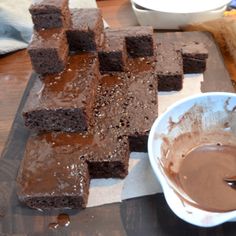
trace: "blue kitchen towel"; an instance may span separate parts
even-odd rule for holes
[[[31,37],[33,30],[33,26],[30,13],[29,13],[28,9],[31,3],[36,1],[34,0],[0,0],[0,55],[4,54],[21,49],[26,48],[31,39]],[[95,0],[70,0],[70,8],[80,8],[93,7],[97,7]]]
[[[21,49],[27,47],[28,44],[31,38],[32,32],[32,28],[33,28],[30,14],[28,12],[29,5],[31,4],[31,0],[19,0],[15,1],[9,0],[1,0],[0,3],[0,54],[4,54],[13,51]]]

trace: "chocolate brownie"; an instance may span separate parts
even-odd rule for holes
[[[66,64],[68,55],[68,48],[66,36],[64,29],[50,29],[48,30],[35,31],[31,42],[28,48],[28,52],[31,59],[32,66],[36,73],[43,74],[48,74],[60,72],[63,70]]]
[[[183,62],[180,50],[177,50],[175,45],[171,43],[165,42],[161,43],[157,43],[157,58],[156,69],[155,73],[158,80],[158,91],[178,91],[182,89],[183,83]]]
[[[128,60],[128,67],[129,72],[110,75],[104,75],[101,80],[100,85],[98,87],[96,104],[95,109],[95,116],[96,123],[95,128],[97,132],[102,131],[106,132],[108,131],[120,138],[126,135],[129,139],[130,151],[147,151],[147,141],[148,133],[154,120],[157,116],[158,109],[157,108],[157,81],[153,74],[153,65],[151,61],[147,59],[142,60],[138,58],[134,61],[133,59]],[[106,122],[109,122],[109,127]]]
[[[39,134],[35,136],[31,136],[28,140],[23,160],[17,177],[18,191],[18,198],[27,205],[33,208],[45,209],[52,208],[76,208],[85,207],[87,203],[89,183],[90,178],[107,178],[112,177],[117,178],[124,178],[128,173],[128,164],[129,156],[127,139],[124,137],[118,140],[107,132],[104,136],[99,133],[92,134],[66,133],[56,132],[58,133],[49,133]]]
[[[68,0],[38,0],[30,6],[29,10],[31,14],[33,23],[34,23],[34,27],[36,30],[53,28],[68,27],[70,23],[70,14],[68,6]]]
[[[110,35],[117,34],[125,38],[126,48],[129,56],[132,57],[140,57],[153,56],[154,54],[154,43],[153,32],[153,28],[149,26],[131,26],[131,27],[112,29],[108,29],[107,28],[106,33]]]
[[[28,207],[39,209],[64,208],[82,208],[86,207],[87,200],[88,198],[90,178],[87,163],[79,158],[77,154],[72,151],[70,145],[75,144],[75,140],[66,136],[68,134],[62,134],[64,139],[57,139],[57,135],[50,133],[46,134],[40,135],[30,137],[27,143],[24,156],[18,173],[17,182],[17,193],[20,201],[24,202]]]
[[[73,51],[96,51],[99,46],[101,45],[103,36],[103,29],[104,27],[101,12],[99,9],[93,8],[89,8],[87,9],[71,9],[71,14],[72,24],[67,31],[67,36],[70,50]]]
[[[205,71],[206,67],[206,61],[208,57],[208,51],[203,43],[193,42],[189,42],[191,43],[184,44],[181,49],[183,60],[183,67],[184,73],[202,73]]]
[[[82,131],[86,131],[89,125],[93,124],[93,105],[95,96],[94,96],[98,82],[99,77],[98,62],[95,54],[89,53],[82,53],[84,54],[70,56],[67,67],[61,74],[42,76],[41,79],[36,78],[34,85],[30,93],[23,111],[23,115],[26,126],[32,129],[42,131],[66,131],[71,132]]]
[[[119,32],[116,33],[111,35],[112,34],[106,34],[106,32],[105,31],[104,38],[104,42],[101,48],[98,49],[98,54],[100,69],[101,72],[124,71],[125,71],[125,69],[127,58],[127,54],[126,50],[125,41],[123,37],[119,35]]]
[[[126,111],[128,119],[130,125],[127,130],[128,134],[130,147],[130,151],[145,152],[147,151],[147,145],[148,135],[152,125],[158,114],[157,89],[158,89],[156,76],[155,78],[154,73],[154,63],[151,58],[139,59],[134,60],[130,60],[128,64],[128,69],[130,72],[127,77],[128,89],[126,103]]]

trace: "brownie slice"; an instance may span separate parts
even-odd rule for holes
[[[28,52],[30,57],[33,68],[36,73],[43,74],[48,74],[60,72],[63,70],[66,64],[68,55],[68,48],[66,36],[64,29],[51,29],[47,30],[35,31],[31,42],[28,48]]]
[[[140,57],[153,56],[154,54],[154,43],[153,32],[153,28],[149,26],[133,26],[131,27],[120,28],[114,29],[110,29],[106,30],[107,34],[111,35],[116,34],[125,38],[126,48],[129,56],[132,57]]]
[[[108,34],[105,32],[104,38],[104,42],[101,48],[98,49],[98,54],[100,69],[101,72],[108,72],[117,71],[115,72],[125,71],[125,68],[127,59],[127,55],[124,37],[120,36],[119,32],[112,34]]]
[[[128,164],[129,156],[127,139],[124,137],[119,140],[112,136],[108,133],[104,136],[98,133],[93,134],[89,133],[84,134],[74,133],[68,133],[58,132],[56,133],[45,133],[30,137],[27,144],[23,160],[17,178],[18,192],[18,196],[20,200],[30,207],[42,209],[55,208],[82,208],[86,206],[88,195],[89,182],[90,178],[124,178],[128,172]]]
[[[70,22],[70,14],[68,4],[68,0],[49,0],[51,1],[45,0],[39,0],[41,1],[37,1],[30,6],[29,10],[31,14],[33,23],[34,23],[34,27],[36,30],[54,28],[68,27]]]
[[[158,91],[178,91],[182,89],[183,83],[183,62],[181,54],[182,53],[178,50],[177,50],[174,44],[166,42],[162,42],[164,43],[159,43],[157,46],[157,58],[156,69],[155,73],[158,80]]]
[[[129,60],[128,67],[130,72],[127,77],[128,89],[126,103],[126,109],[127,119],[129,122],[129,126],[126,130],[129,138],[130,151],[143,152],[147,152],[147,145],[148,135],[152,125],[154,121],[158,116],[158,112],[157,89],[158,91],[157,80],[154,74],[154,63],[151,58],[140,59],[138,58],[135,60]]]
[[[76,153],[72,152],[70,146],[73,139],[66,138],[66,134],[64,134],[65,139],[63,141],[68,141],[63,143],[62,139],[57,140],[55,136],[51,133],[35,136],[31,136],[28,141],[23,159],[18,173],[17,182],[17,193],[20,201],[32,208],[41,209],[64,208],[85,208],[87,203],[90,178],[87,163],[79,158]]]
[[[103,29],[104,27],[101,12],[99,9],[93,8],[90,8],[86,9],[71,9],[71,14],[72,24],[67,31],[67,37],[69,45],[70,50],[73,51],[96,51],[99,46],[101,46],[102,41]]]
[[[42,131],[65,131],[69,132],[86,131],[89,125],[92,125],[93,121],[93,108],[96,89],[99,77],[98,62],[95,54],[87,53],[70,56],[67,67],[61,74],[42,76],[41,79],[37,78],[27,100],[23,110],[23,114],[25,125],[31,129]]]
[[[121,140],[123,136],[128,137],[130,151],[147,151],[147,141],[148,133],[154,120],[157,116],[158,109],[157,108],[157,80],[153,74],[154,70],[154,66],[151,61],[151,59],[144,59],[137,58],[136,60],[130,59],[128,61],[128,68],[129,72],[103,76],[98,87],[96,104],[95,109],[95,118],[96,122],[95,129],[99,132],[110,132]]]
[[[208,56],[208,51],[203,43],[194,42],[190,42],[190,43],[182,45],[181,52],[182,52],[183,62],[183,67],[184,73],[202,73],[205,71],[206,67],[206,63]]]

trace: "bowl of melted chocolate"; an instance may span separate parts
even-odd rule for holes
[[[236,94],[232,93],[215,92],[196,95],[180,101],[168,108],[167,111],[157,118],[152,127],[149,135],[148,146],[149,159],[152,167],[162,187],[166,201],[175,214],[185,221],[198,226],[209,227],[217,225],[228,221],[232,221],[236,220]]]

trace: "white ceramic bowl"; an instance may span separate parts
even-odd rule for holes
[[[135,0],[131,0],[132,8],[136,16],[138,23],[143,26],[151,26],[155,29],[179,29],[183,26],[194,23],[198,22],[198,23],[202,22],[216,19],[222,17],[224,12],[226,8],[226,5],[223,5],[217,8],[201,11],[190,12],[186,12],[182,13],[177,11],[172,10],[166,11],[162,11],[160,7],[159,11],[158,8],[156,10],[144,8],[139,5],[135,4]],[[164,1],[158,1],[161,2],[166,2]]]
[[[232,211],[220,213],[216,212],[209,212],[195,207],[187,202],[194,202],[174,184],[168,177],[163,170],[163,153],[164,137],[167,137],[172,140],[182,134],[189,132],[196,131],[192,122],[196,121],[200,122],[199,129],[204,132],[213,131],[216,129],[220,132],[226,132],[231,135],[236,139],[236,113],[235,109],[236,105],[236,94],[232,93],[216,92],[211,93],[205,93],[190,97],[182,100],[169,107],[162,115],[157,118],[152,127],[149,135],[148,144],[148,151],[150,162],[155,174],[161,185],[164,193],[165,198],[169,206],[176,215],[185,221],[198,226],[209,227],[217,225],[225,222],[234,220],[236,217],[236,211]],[[224,128],[227,121],[229,125],[228,128]],[[170,121],[173,126],[174,127],[170,128]],[[217,142],[218,136],[215,136],[216,140]],[[178,149],[174,151],[178,154]],[[190,146],[186,148],[189,150]]]

